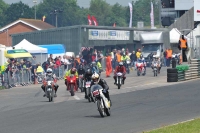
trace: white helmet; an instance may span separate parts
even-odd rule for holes
[[[52,69],[50,68],[48,68],[46,72],[48,76],[49,75],[52,75]]]
[[[94,83],[98,83],[100,78],[98,73],[95,72],[92,76],[92,81],[93,79]]]

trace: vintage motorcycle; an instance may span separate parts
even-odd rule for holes
[[[110,101],[108,101],[108,100],[103,93],[103,89],[100,85],[96,84],[94,85],[92,85],[91,90],[91,94],[93,97],[94,101],[97,105],[97,107],[101,117],[104,117],[106,113],[107,116],[109,116],[111,115],[110,109],[111,107],[110,105]]]
[[[144,66],[145,66],[143,62],[136,62],[137,74],[139,77],[142,73],[143,76],[146,74]]]
[[[43,85],[45,86],[45,90],[46,96],[49,100],[49,102],[53,102],[54,98],[54,90],[55,92],[54,87],[54,82],[52,80],[48,79],[47,80],[43,80]]]
[[[117,75],[116,79],[117,77],[116,84],[118,88],[119,90],[122,84],[123,76],[121,75],[123,75],[120,71],[119,73],[118,71]]]
[[[126,69],[127,74],[131,73],[130,72],[130,68],[129,67],[131,63],[131,60],[126,60],[124,63],[124,65]]]
[[[76,76],[72,74],[71,75],[66,77],[67,81],[67,90],[70,91],[72,97],[73,95],[74,97],[76,90],[77,92],[78,87],[77,89],[76,83],[77,84],[76,80]]]
[[[94,101],[91,94],[91,81],[87,81],[85,87],[85,91],[88,101],[89,102]]]
[[[43,77],[42,73],[36,73],[36,76],[38,84],[42,83],[43,79]]]
[[[158,63],[156,62],[154,62],[152,68],[153,66],[153,69],[154,77],[156,77],[158,73]]]
[[[85,80],[83,79],[83,75],[79,75],[79,87],[82,93],[83,91],[84,93],[85,84]]]

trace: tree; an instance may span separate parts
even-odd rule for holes
[[[0,16],[1,20],[0,23],[0,27],[4,26],[5,21],[6,17],[5,19],[5,14],[4,14],[6,10],[8,7],[8,5],[2,0],[0,0]]]
[[[112,16],[111,6],[103,0],[91,0],[90,5],[89,11],[90,10],[93,16],[94,15],[96,17],[99,24],[100,25],[107,26],[105,25],[110,25],[111,21],[111,14]]]
[[[76,25],[80,24],[79,15],[79,8],[76,0],[44,0],[42,4],[41,2],[38,6],[38,13],[37,17],[41,18],[45,15],[46,16],[46,20],[47,22],[53,24],[51,25],[55,25],[55,14],[52,12],[55,10],[59,10],[57,9],[64,11],[61,13],[57,14],[58,18],[58,26],[69,26]]]
[[[19,19],[20,18],[33,18],[34,14],[32,9],[27,5],[23,3],[21,1],[17,3],[15,3],[10,5],[5,12],[6,20],[4,24],[8,24]]]

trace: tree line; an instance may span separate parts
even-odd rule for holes
[[[55,15],[54,10],[59,10],[63,12],[58,13],[57,16],[58,27],[70,26],[75,25],[88,25],[87,15],[89,14],[95,16],[100,26],[112,26],[115,22],[117,27],[128,27],[129,23],[130,15],[130,11],[127,2],[127,6],[123,6],[117,3],[113,5],[108,4],[105,0],[91,0],[89,8],[83,8],[78,5],[76,0],[43,0],[43,2],[36,5],[36,15],[37,19],[42,19],[43,16],[47,17],[44,21],[55,26]],[[2,0],[0,0],[0,28],[8,24],[21,18],[25,18],[34,19],[35,17],[35,7],[30,7],[22,2],[21,1],[17,3],[7,4]],[[133,27],[136,27],[138,21],[143,21],[145,26],[150,26],[150,14],[151,8],[149,0],[139,0],[133,3]],[[159,22],[159,8],[156,0],[151,0],[154,4],[154,19],[156,26]]]

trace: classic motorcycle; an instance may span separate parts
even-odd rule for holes
[[[120,71],[119,73],[118,71],[117,75],[116,79],[117,77],[116,84],[118,88],[119,90],[122,84],[123,77],[121,76],[123,75]]]
[[[45,85],[45,90],[46,96],[49,100],[49,102],[53,102],[54,96],[54,90],[55,92],[54,87],[54,82],[51,80],[44,80],[43,83],[44,87]]]
[[[92,99],[91,90],[91,81],[87,81],[85,86],[85,90],[88,101],[89,102],[94,101],[93,97]]]
[[[103,89],[100,85],[96,84],[92,86],[91,89],[91,94],[93,97],[94,101],[97,105],[97,107],[101,117],[104,117],[106,113],[107,116],[109,116],[111,115],[110,108],[110,106],[111,108],[110,103],[103,93]]]
[[[127,74],[131,73],[130,72],[129,65],[130,67],[131,61],[132,60],[126,60],[124,63],[124,65],[126,69]]]
[[[71,75],[66,77],[67,81],[67,90],[70,91],[72,97],[73,96],[75,95],[75,91],[77,91],[76,84],[77,84],[76,80],[76,76],[72,74]]]
[[[36,73],[37,75],[36,76],[38,84],[42,83],[43,79],[43,77],[42,73]]]
[[[142,73],[143,77],[145,74],[145,70],[143,62],[137,62],[136,65],[137,70],[137,74],[139,77]]]
[[[79,75],[79,87],[81,90],[81,92],[84,92],[85,84],[85,80],[83,79],[83,75]]]
[[[156,77],[158,73],[158,63],[154,62],[152,67],[153,67],[154,78],[155,77]]]

